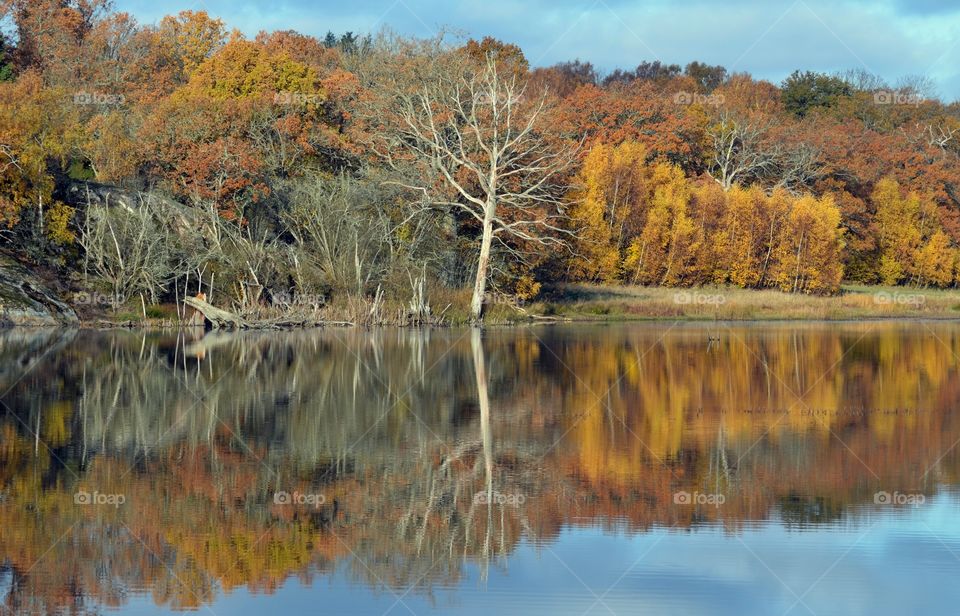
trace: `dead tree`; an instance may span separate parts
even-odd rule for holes
[[[717,122],[708,133],[711,141],[711,155],[709,161],[709,171],[714,180],[721,185],[724,191],[728,191],[735,185],[759,184],[768,190],[784,189],[797,194],[807,189],[823,175],[824,169],[820,151],[814,146],[794,138],[784,139],[790,135],[772,135],[770,120],[752,119],[724,110],[720,114]]]
[[[711,155],[709,169],[711,176],[722,186],[724,191],[729,191],[735,183],[743,183],[767,174],[776,167],[775,155],[767,148],[766,139],[767,125],[746,121],[724,110],[720,115],[719,120],[709,132],[711,143]]]
[[[563,244],[563,231],[558,224],[562,214],[561,173],[572,163],[576,149],[556,146],[545,139],[539,129],[544,117],[545,97],[533,102],[524,98],[525,89],[515,74],[499,66],[492,56],[480,67],[466,59],[426,76],[418,77],[412,86],[396,86],[389,104],[392,121],[379,150],[390,166],[400,170],[412,162],[423,171],[417,178],[394,182],[418,194],[418,209],[443,208],[460,211],[475,219],[481,228],[470,316],[475,323],[481,319],[490,266],[492,244],[495,239],[509,250],[508,238],[542,245]]]

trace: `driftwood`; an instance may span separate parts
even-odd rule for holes
[[[256,321],[249,325],[249,327],[255,328],[272,329],[312,328],[326,326],[354,326],[354,323],[347,321],[326,321],[309,318],[293,316],[294,317],[281,317]]]
[[[233,313],[213,306],[204,300],[194,297],[188,297],[184,299],[185,305],[192,308],[216,329],[278,329],[309,328],[325,326],[352,326],[354,323],[343,321],[327,321],[295,316],[290,316],[261,320],[248,320]]]
[[[240,317],[228,311],[217,308],[203,300],[195,297],[189,297],[184,299],[184,303],[188,306],[193,308],[202,314],[206,321],[210,322],[214,329],[237,329],[249,327],[247,322]]]
[[[543,315],[529,314],[528,318],[535,320],[555,322],[572,322],[573,319],[567,317],[563,317],[547,315]]]

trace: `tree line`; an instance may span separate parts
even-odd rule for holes
[[[201,11],[184,11],[146,26],[102,0],[3,0],[0,5],[0,242],[24,260],[51,271],[69,288],[102,291],[120,305],[138,295],[155,304],[197,289],[240,311],[357,302],[398,301],[427,286],[430,296],[446,293],[478,319],[491,299],[529,300],[544,284],[583,281],[610,284],[679,285],[725,284],[806,293],[837,293],[841,282],[952,286],[958,281],[960,105],[938,101],[928,80],[911,77],[893,85],[860,70],[833,75],[797,71],[779,85],[697,61],[682,66],[650,61],[605,75],[581,60],[532,68],[518,46],[496,40],[413,39],[392,34],[307,36],[293,31],[261,32],[251,39]]]

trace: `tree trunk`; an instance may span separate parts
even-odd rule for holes
[[[486,287],[493,233],[493,227],[492,218],[489,214],[485,216],[480,252],[477,265],[477,271],[471,305],[471,322],[478,323],[482,320],[483,303]]]
[[[804,239],[805,230],[801,232],[796,256],[797,260],[795,279],[793,287],[793,292],[796,292],[797,290],[800,278],[801,260],[801,252]]]
[[[471,336],[471,344],[473,353],[480,411],[481,436],[484,461],[484,491],[486,496],[487,510],[486,529],[482,552],[484,559],[485,568],[489,557],[494,521],[493,514],[497,501],[493,484],[493,473],[494,465],[493,442],[490,413],[490,409],[484,353],[482,346],[481,334],[478,329],[474,329]]]
[[[490,413],[490,403],[488,389],[488,383],[485,365],[485,358],[480,330],[474,329],[471,335],[471,342],[480,411],[481,439],[483,450],[484,464],[485,486],[487,493],[487,500],[492,511],[493,479],[493,440]]]

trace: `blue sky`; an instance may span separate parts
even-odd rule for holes
[[[210,610],[218,614],[242,615],[320,613],[459,614],[481,616],[504,613],[597,615],[602,614],[782,614],[792,616],[842,614],[955,614],[960,595],[956,581],[960,565],[956,554],[960,544],[956,521],[957,499],[942,493],[920,507],[887,508],[870,505],[850,509],[835,523],[787,527],[779,519],[747,523],[740,528],[705,525],[682,531],[655,527],[639,533],[607,528],[577,526],[563,529],[556,539],[541,543],[525,541],[483,579],[475,563],[464,564],[462,578],[449,584],[400,591],[359,585],[349,573],[350,565],[340,564],[331,574],[306,585],[289,578],[274,594],[252,593],[246,587],[218,594]],[[145,594],[134,597],[123,613],[162,614],[170,613]]]
[[[187,9],[204,9],[250,35],[260,30],[292,29],[320,37],[328,31],[368,33],[388,27],[403,34],[429,36],[443,28],[471,37],[490,35],[520,45],[534,67],[577,58],[590,61],[605,72],[617,67],[632,68],[645,59],[682,64],[696,59],[778,82],[796,68],[830,72],[850,68],[864,68],[893,82],[906,75],[925,75],[933,79],[942,99],[960,99],[960,0],[674,0],[528,0],[524,2],[427,0],[190,0],[175,1],[115,0],[116,8],[134,14],[142,22],[153,23],[165,14]]]

